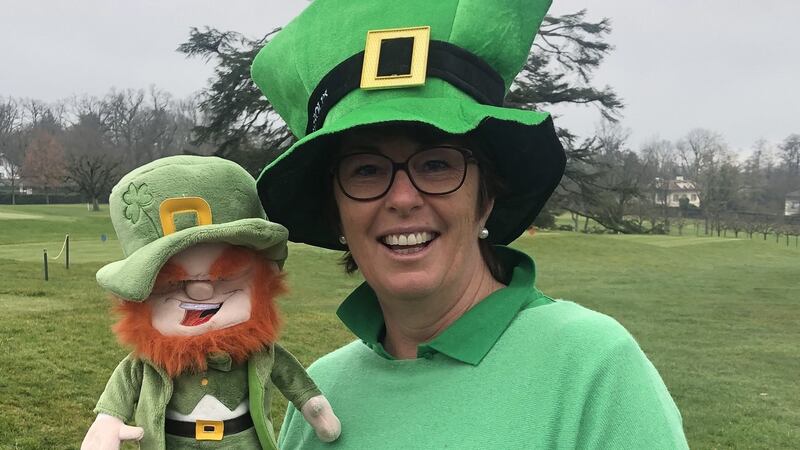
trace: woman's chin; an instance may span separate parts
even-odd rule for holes
[[[435,294],[438,288],[441,286],[440,277],[428,270],[413,270],[415,271],[396,272],[388,272],[381,275],[376,284],[382,292],[396,299],[421,300]]]

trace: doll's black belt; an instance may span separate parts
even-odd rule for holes
[[[198,420],[194,422],[186,422],[169,419],[165,419],[165,432],[172,435],[183,437],[194,438],[197,440],[221,440],[223,436],[233,435],[251,428],[254,424],[251,416],[248,412],[237,418],[221,421]]]

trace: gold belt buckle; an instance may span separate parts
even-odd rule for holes
[[[196,419],[195,439],[199,441],[204,440],[219,441],[223,439],[224,429],[224,425],[223,421],[197,420]]]

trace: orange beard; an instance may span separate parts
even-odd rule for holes
[[[174,377],[186,371],[201,372],[207,369],[206,357],[209,353],[222,352],[229,354],[235,363],[243,363],[254,353],[277,340],[279,332],[280,322],[274,298],[286,291],[282,274],[275,274],[267,262],[258,257],[253,275],[250,319],[245,322],[196,336],[164,336],[151,325],[152,315],[150,304],[146,302],[132,302],[123,300],[114,308],[121,316],[113,329],[121,343],[132,347],[136,356],[148,360],[164,369],[170,377]]]

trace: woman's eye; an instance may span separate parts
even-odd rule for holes
[[[421,169],[425,172],[436,172],[449,170],[451,168],[450,164],[446,161],[442,160],[428,160],[423,162]]]
[[[373,165],[363,165],[356,167],[353,171],[353,177],[366,177],[373,176],[377,174],[379,170],[377,166]]]

